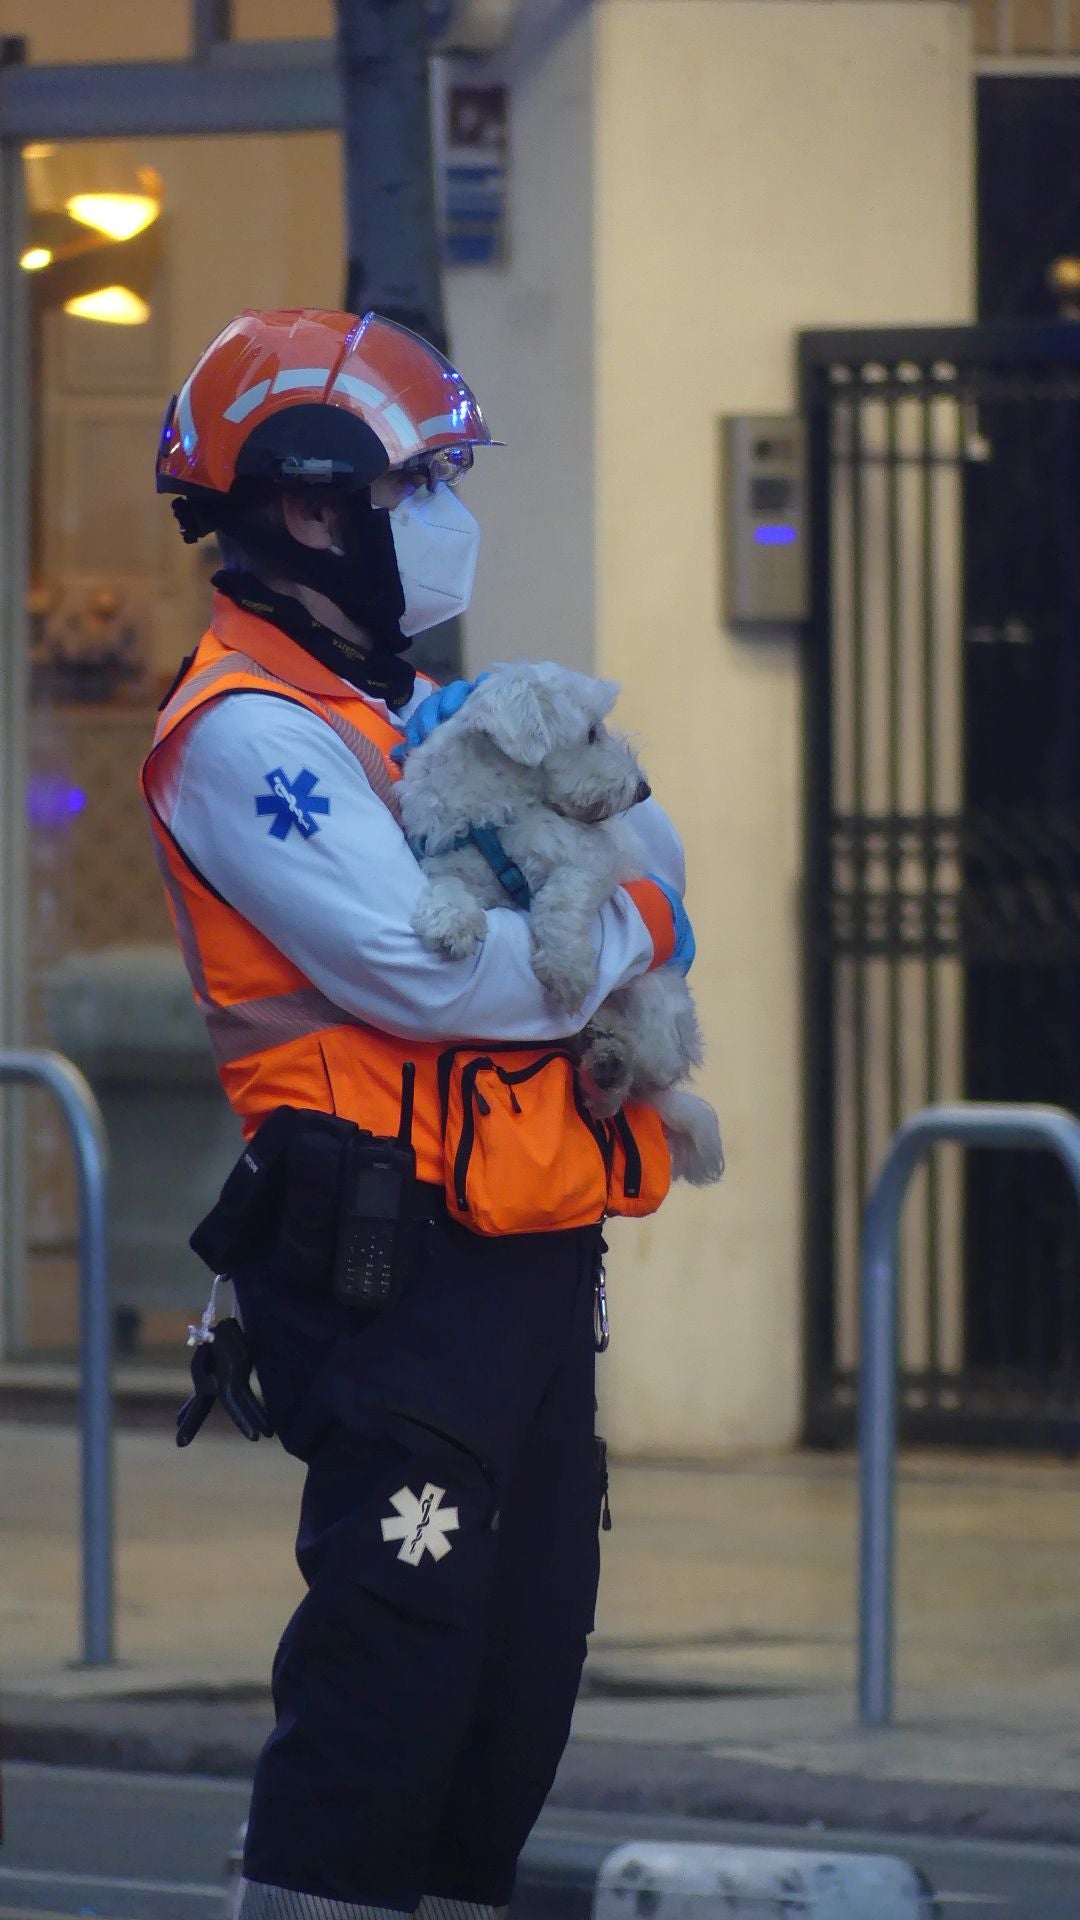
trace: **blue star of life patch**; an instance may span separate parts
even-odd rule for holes
[[[312,792],[320,778],[305,768],[291,783],[281,768],[267,772],[265,779],[271,790],[271,794],[257,796],[255,802],[257,815],[273,817],[269,831],[270,836],[284,842],[294,826],[305,840],[320,831],[314,815],[326,816],[330,810],[330,799]]]

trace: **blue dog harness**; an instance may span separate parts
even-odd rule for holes
[[[487,862],[499,884],[507,894],[515,907],[522,911],[528,911],[532,897],[530,886],[523,872],[507,853],[495,828],[490,826],[472,826],[455,838],[444,851],[456,851],[469,844],[474,845]],[[410,841],[410,847],[417,860],[421,859],[426,849],[426,842]]]

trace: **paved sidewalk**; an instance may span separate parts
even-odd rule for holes
[[[722,1814],[731,1818],[976,1832],[1080,1842],[1080,1468],[1047,1461],[915,1456],[905,1464],[900,1511],[899,1726],[866,1736],[853,1726],[854,1476],[850,1459],[793,1455],[694,1468],[615,1463],[599,1620],[572,1742],[555,1795],[564,1804]],[[70,1427],[0,1424],[0,1676],[7,1753],[227,1773],[248,1769],[267,1726],[266,1674],[277,1635],[301,1591],[290,1548],[301,1470],[276,1447],[210,1431],[182,1456],[164,1430],[119,1435],[118,1667],[103,1673],[77,1668],[76,1437]]]

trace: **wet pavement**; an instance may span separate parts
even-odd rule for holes
[[[1080,1576],[1080,1468],[1054,1461],[917,1455],[904,1462],[900,1503],[898,1725],[888,1732],[859,1732],[853,1714],[855,1518],[854,1463],[842,1457],[794,1455],[695,1467],[614,1463],[599,1622],[559,1793],[566,1805],[633,1805],[648,1788],[658,1809],[755,1818],[809,1818],[933,1831],[970,1831],[1080,1843]],[[68,1724],[101,1729],[112,1714],[136,1727],[141,1763],[192,1769],[209,1743],[211,1770],[244,1772],[265,1728],[267,1668],[277,1636],[301,1590],[290,1549],[301,1470],[276,1448],[212,1432],[184,1455],[174,1449],[163,1410],[162,1431],[122,1432],[118,1444],[118,1667],[94,1672],[70,1664],[77,1652],[76,1437],[71,1429],[15,1423],[0,1425],[0,1623],[5,1717],[42,1735],[13,1751],[58,1754]]]

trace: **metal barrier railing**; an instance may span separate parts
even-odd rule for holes
[[[50,1050],[0,1050],[0,1083],[37,1084],[54,1094],[68,1127],[76,1160],[79,1202],[81,1502],[82,1584],[82,1661],[88,1665],[106,1665],[114,1659],[114,1605],[113,1442],[111,1386],[111,1328],[107,1265],[107,1142],[100,1108],[85,1077],[67,1058]]]
[[[899,1387],[898,1343],[898,1235],[903,1202],[912,1176],[935,1143],[1016,1148],[1050,1148],[1064,1162],[1080,1202],[1080,1120],[1063,1110],[1051,1107],[964,1102],[931,1106],[913,1115],[894,1136],[871,1191],[864,1215],[861,1255],[861,1341],[858,1408],[860,1527],[859,1554],[858,1696],[860,1722],[866,1726],[888,1725],[892,1718],[894,1662],[895,1473]]]

